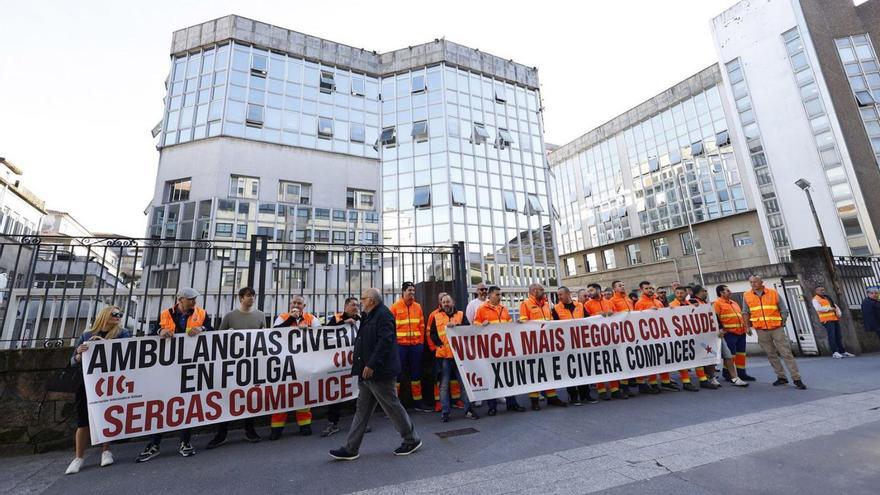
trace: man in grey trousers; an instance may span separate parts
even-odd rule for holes
[[[364,291],[361,297],[363,312],[360,328],[355,339],[351,376],[358,376],[358,395],[355,413],[347,441],[343,447],[329,451],[332,458],[339,460],[356,460],[359,456],[359,449],[370,418],[377,405],[381,407],[403,439],[403,443],[394,451],[395,455],[401,456],[413,453],[423,445],[415,430],[412,421],[396,395],[396,376],[401,372],[396,337],[396,323],[393,315],[383,302],[379,289],[371,288]]]

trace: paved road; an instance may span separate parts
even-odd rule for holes
[[[185,459],[177,456],[172,439],[167,439],[162,456],[139,466],[131,462],[143,445],[134,442],[113,447],[118,463],[109,468],[97,468],[98,452],[92,451],[82,472],[74,476],[61,475],[71,457],[69,451],[0,460],[0,492],[49,494],[198,492],[231,493],[490,493],[719,493],[876,494],[880,485],[880,392],[880,354],[851,359],[807,358],[799,360],[809,391],[771,387],[772,373],[762,357],[750,359],[750,372],[761,380],[744,390],[727,386],[718,391],[670,393],[581,407],[506,414],[471,422],[458,416],[444,425],[435,414],[415,414],[414,421],[426,444],[420,452],[401,459],[390,454],[400,441],[387,421],[376,415],[358,461],[346,463],[332,462],[325,453],[341,443],[344,432],[328,439],[288,436],[278,442],[247,445],[235,431],[229,445]],[[435,433],[469,426],[478,432],[441,440]],[[209,435],[194,438],[195,448],[204,447]]]

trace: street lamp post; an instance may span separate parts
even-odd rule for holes
[[[685,208],[685,216],[689,230],[690,240],[700,279],[701,285],[705,285],[705,281],[700,258],[696,243],[697,242],[690,216],[689,200],[685,197],[682,183],[684,179],[684,173],[676,175],[676,180],[679,191],[679,194],[683,201]]]
[[[823,248],[827,247],[827,245],[822,227],[821,226],[815,206],[810,193],[810,182],[805,179],[801,178],[794,183],[805,192],[812,215],[818,232],[820,243]]]

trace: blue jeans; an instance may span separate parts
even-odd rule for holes
[[[450,413],[451,406],[450,381],[454,379],[463,383],[456,365],[454,359],[448,358],[441,358],[437,360],[440,368],[440,381],[439,392],[442,413],[446,414]],[[467,411],[471,408],[471,404],[467,396],[466,390],[462,384],[461,398]]]
[[[842,353],[846,352],[842,342],[842,337],[839,325],[839,321],[828,321],[823,324],[828,334],[829,345],[832,353]]]

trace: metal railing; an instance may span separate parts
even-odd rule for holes
[[[865,297],[865,291],[867,287],[880,285],[880,256],[835,256],[834,261],[836,269],[843,281],[842,291],[847,304],[852,308],[858,308]]]
[[[193,287],[203,294],[197,303],[205,309],[215,329],[224,313],[237,307],[237,290],[246,285],[256,288],[259,308],[270,316],[288,310],[288,301],[294,295],[304,295],[308,311],[326,319],[343,306],[345,298],[360,295],[365,288],[374,287],[381,289],[388,304],[397,296],[403,281],[416,283],[453,282],[460,306],[466,303],[466,266],[461,244],[446,246],[412,246],[359,244],[301,243],[274,241],[265,236],[254,236],[248,241],[115,238],[111,237],[9,236],[0,238],[0,348],[68,345],[91,324],[100,309],[108,305],[120,306],[124,313],[124,325],[138,335],[148,334],[156,328],[160,312],[172,306],[179,288]]]

